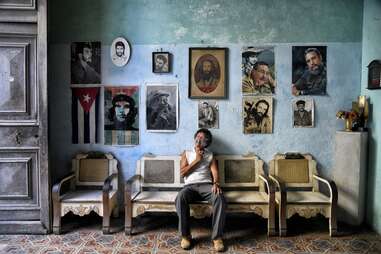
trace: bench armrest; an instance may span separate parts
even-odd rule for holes
[[[271,193],[275,193],[275,187],[273,183],[268,176],[267,176],[263,174],[259,174],[259,179],[261,180],[266,184],[269,195]]]
[[[110,175],[105,179],[103,186],[103,193],[108,193],[112,188],[111,181],[116,177],[118,177],[118,174],[116,173],[114,173]]]
[[[59,201],[60,199],[60,194],[62,185],[66,182],[70,180],[74,179],[75,175],[74,173],[70,173],[70,174],[62,178],[60,181],[53,185],[52,190],[52,199],[56,201]]]
[[[128,179],[125,184],[125,191],[127,192],[131,192],[132,188],[132,185],[136,182],[134,181],[138,181],[140,182],[142,177],[140,176],[142,175],[134,175]]]
[[[286,186],[284,182],[278,177],[273,175],[269,175],[269,178],[275,183],[278,188],[281,195],[280,194],[280,199],[283,200],[285,201],[283,202],[287,202],[287,197]]]
[[[331,204],[332,203],[337,203],[338,197],[338,193],[336,185],[334,181],[332,180],[327,179],[322,177],[315,174],[313,174],[313,178],[327,185],[329,189],[330,193]]]

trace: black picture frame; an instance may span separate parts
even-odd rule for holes
[[[152,52],[152,72],[155,73],[169,73],[173,70],[171,70],[172,60],[172,56],[170,52]]]
[[[188,98],[193,99],[227,99],[228,97],[227,90],[228,92],[228,48],[206,47],[191,47],[189,50],[189,77]],[[207,70],[209,65],[210,73],[204,73],[204,63]]]

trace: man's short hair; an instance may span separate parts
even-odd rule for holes
[[[86,48],[92,49],[92,47],[91,42],[78,42],[76,46],[76,52],[77,56],[79,54],[83,54],[83,49]]]
[[[115,45],[115,48],[119,47],[117,46],[122,46],[124,50],[125,48],[125,46],[123,42],[121,41],[117,41]]]
[[[115,106],[117,102],[121,101],[125,101],[129,103],[130,107],[134,107],[135,106],[135,102],[134,99],[129,96],[125,94],[117,94],[112,100],[112,105]]]
[[[318,56],[322,57],[320,51],[316,48],[307,48],[304,53],[304,57],[305,56],[309,53],[313,52],[317,54]]]
[[[208,147],[212,142],[212,136],[211,132],[208,129],[202,128],[198,130],[197,130],[195,134],[194,133],[194,137],[195,139],[198,133],[203,133],[205,137],[205,141],[206,145],[205,147]]]
[[[305,105],[305,101],[303,100],[298,100],[296,103],[296,105],[302,104]]]
[[[167,58],[163,55],[158,55],[157,54],[156,59],[160,59],[161,60],[165,63],[167,62]]]

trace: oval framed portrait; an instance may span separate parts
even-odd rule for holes
[[[121,67],[127,64],[130,58],[131,52],[130,44],[129,43],[125,38],[121,37],[116,37],[118,38],[114,39],[111,45],[110,49],[110,53],[111,59],[114,65]]]

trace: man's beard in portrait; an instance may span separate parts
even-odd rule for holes
[[[318,67],[313,70],[309,69],[309,72],[313,75],[320,75],[322,72],[324,68],[323,64],[321,64],[317,66]]]
[[[202,72],[201,79],[204,80],[210,80],[213,76],[211,72]]]
[[[264,116],[261,112],[257,112],[255,109],[253,112],[254,119],[257,124],[257,125],[261,125],[260,124],[262,121],[264,117]]]

